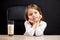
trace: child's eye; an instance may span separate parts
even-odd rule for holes
[[[37,12],[34,13],[37,14]]]
[[[29,16],[32,16],[34,14],[30,13]]]

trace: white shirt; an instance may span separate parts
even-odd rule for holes
[[[38,36],[43,35],[45,29],[47,25],[47,23],[43,21],[40,22],[38,27],[35,29],[34,29],[30,26],[32,26],[28,21],[24,21],[26,22],[24,23],[26,31],[25,31],[24,35],[31,36],[33,36],[35,32],[35,36]]]

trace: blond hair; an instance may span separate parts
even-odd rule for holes
[[[31,8],[32,8],[39,11],[40,15],[42,15],[42,13],[41,8],[40,8],[35,4],[31,4],[27,6],[25,10],[25,15],[24,13],[25,20],[28,20],[28,9]],[[41,21],[43,18],[42,16],[42,18]]]

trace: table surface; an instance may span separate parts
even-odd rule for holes
[[[7,35],[0,35],[0,40],[60,40],[60,35],[49,35],[37,36],[30,36],[18,35],[9,36]]]

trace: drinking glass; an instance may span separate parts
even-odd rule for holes
[[[8,34],[9,36],[13,36],[14,34],[14,21],[12,20],[8,20]]]

